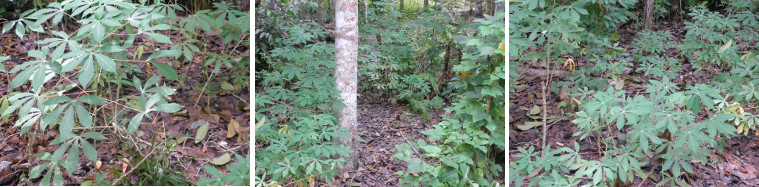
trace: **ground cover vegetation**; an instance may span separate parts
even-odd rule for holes
[[[226,185],[250,185],[247,128],[247,96],[236,96],[247,93],[249,57],[248,57],[250,14],[238,11],[236,6],[225,2],[214,3],[211,9],[194,11],[171,2],[139,0],[132,1],[92,0],[63,0],[59,1],[35,1],[34,7],[19,14],[16,19],[2,22],[2,36],[5,40],[0,60],[0,114],[2,127],[0,131],[0,161],[10,161],[10,165],[0,166],[0,184],[37,185]],[[211,99],[215,102],[231,103],[221,107],[217,104],[212,106]],[[216,145],[208,145],[208,139],[215,139]],[[222,127],[221,120],[229,121],[229,125]],[[224,112],[212,113],[211,108]],[[220,171],[217,166],[228,165]]]
[[[592,1],[580,0],[558,1],[517,1],[509,3],[509,52],[510,132],[509,183],[517,186],[554,185],[628,186],[632,184],[648,186],[696,186],[721,184],[756,185],[756,170],[751,165],[759,161],[754,156],[756,145],[751,139],[759,136],[756,126],[757,75],[756,64],[757,3],[752,1],[660,1],[648,0]]]
[[[492,186],[504,183],[505,159],[502,155],[505,150],[505,26],[505,1],[478,1],[486,7],[478,14],[466,12],[466,1],[447,1],[443,4],[433,1],[360,1],[358,8],[358,85],[360,121],[357,137],[351,136],[346,128],[340,128],[338,111],[346,107],[336,89],[335,68],[335,6],[332,1],[296,2],[271,0],[256,2],[256,69],[255,73],[256,169],[255,186],[356,185],[381,186]],[[359,169],[345,172],[339,172],[349,154],[360,154]],[[357,138],[363,148],[356,150],[336,141],[343,138]]]

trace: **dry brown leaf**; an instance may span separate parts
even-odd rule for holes
[[[239,124],[236,120],[232,119],[228,125],[228,128],[226,136],[228,138],[230,138],[237,134],[241,132],[241,129]]]

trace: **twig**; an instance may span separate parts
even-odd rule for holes
[[[138,167],[149,157],[158,149],[153,149],[148,155],[142,158],[140,162],[139,162],[135,165],[127,172],[120,176],[117,180],[113,181],[111,185],[114,186],[118,183],[121,179],[130,174]]]
[[[411,147],[414,152],[421,158],[421,154],[417,151],[407,138],[403,135],[403,133],[399,131],[399,132],[401,135],[407,142]]]
[[[211,75],[209,76],[200,93],[197,98],[195,103],[194,106],[195,108],[197,105],[197,104],[202,96],[204,91],[205,91],[208,84],[208,83],[213,76],[215,72],[216,71],[212,71]]]
[[[642,179],[642,180],[637,187],[640,187],[646,180],[647,179],[648,179],[654,170],[649,171],[646,175],[646,177]]]

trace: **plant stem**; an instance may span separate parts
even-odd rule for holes
[[[546,35],[547,46],[546,49],[546,56],[545,60],[547,69],[549,73],[546,76],[546,80],[543,85],[542,88],[543,113],[543,128],[542,143],[542,147],[545,148],[547,144],[546,145],[547,135],[547,109],[546,104],[547,106],[546,96],[547,98],[546,88],[548,85],[551,78],[551,74],[550,55],[551,54],[550,49],[551,45],[550,38],[550,32],[551,32],[550,28],[551,26],[549,22],[549,26]]]
[[[211,75],[208,78],[196,100],[195,104],[194,102],[194,107],[198,106],[197,105],[197,104],[202,96],[204,91],[205,91],[209,81],[210,81],[210,80],[214,75],[215,71],[212,71]]]

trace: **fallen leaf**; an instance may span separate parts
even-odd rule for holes
[[[227,138],[231,138],[232,137],[238,133],[242,132],[241,131],[239,123],[235,120],[234,119],[229,121],[231,122],[228,124],[228,128],[226,136]]]
[[[263,125],[266,120],[266,117],[263,118],[256,123],[256,127],[255,127],[256,129]]]
[[[540,126],[544,123],[540,122],[526,122],[523,124],[517,124],[517,126],[520,130],[525,131],[535,127]]]
[[[225,164],[229,162],[231,158],[229,154],[230,153],[225,153],[225,154],[211,161],[211,164],[217,165],[221,165]]]
[[[539,111],[541,111],[539,106],[536,105],[535,104],[529,112],[530,115],[535,115],[539,113],[541,112]]]
[[[235,89],[235,87],[231,84],[225,81],[221,83],[221,86],[222,90],[227,91],[234,91]]]
[[[195,141],[196,144],[201,142],[206,136],[208,132],[210,124],[207,122],[199,128],[196,134]]]
[[[98,160],[95,165],[97,170],[98,169],[102,166],[102,161]]]
[[[196,121],[192,123],[190,129],[195,129],[209,122],[206,121],[201,119],[201,120]]]
[[[122,174],[125,173],[128,166],[127,164],[122,162],[122,168],[121,172]]]

